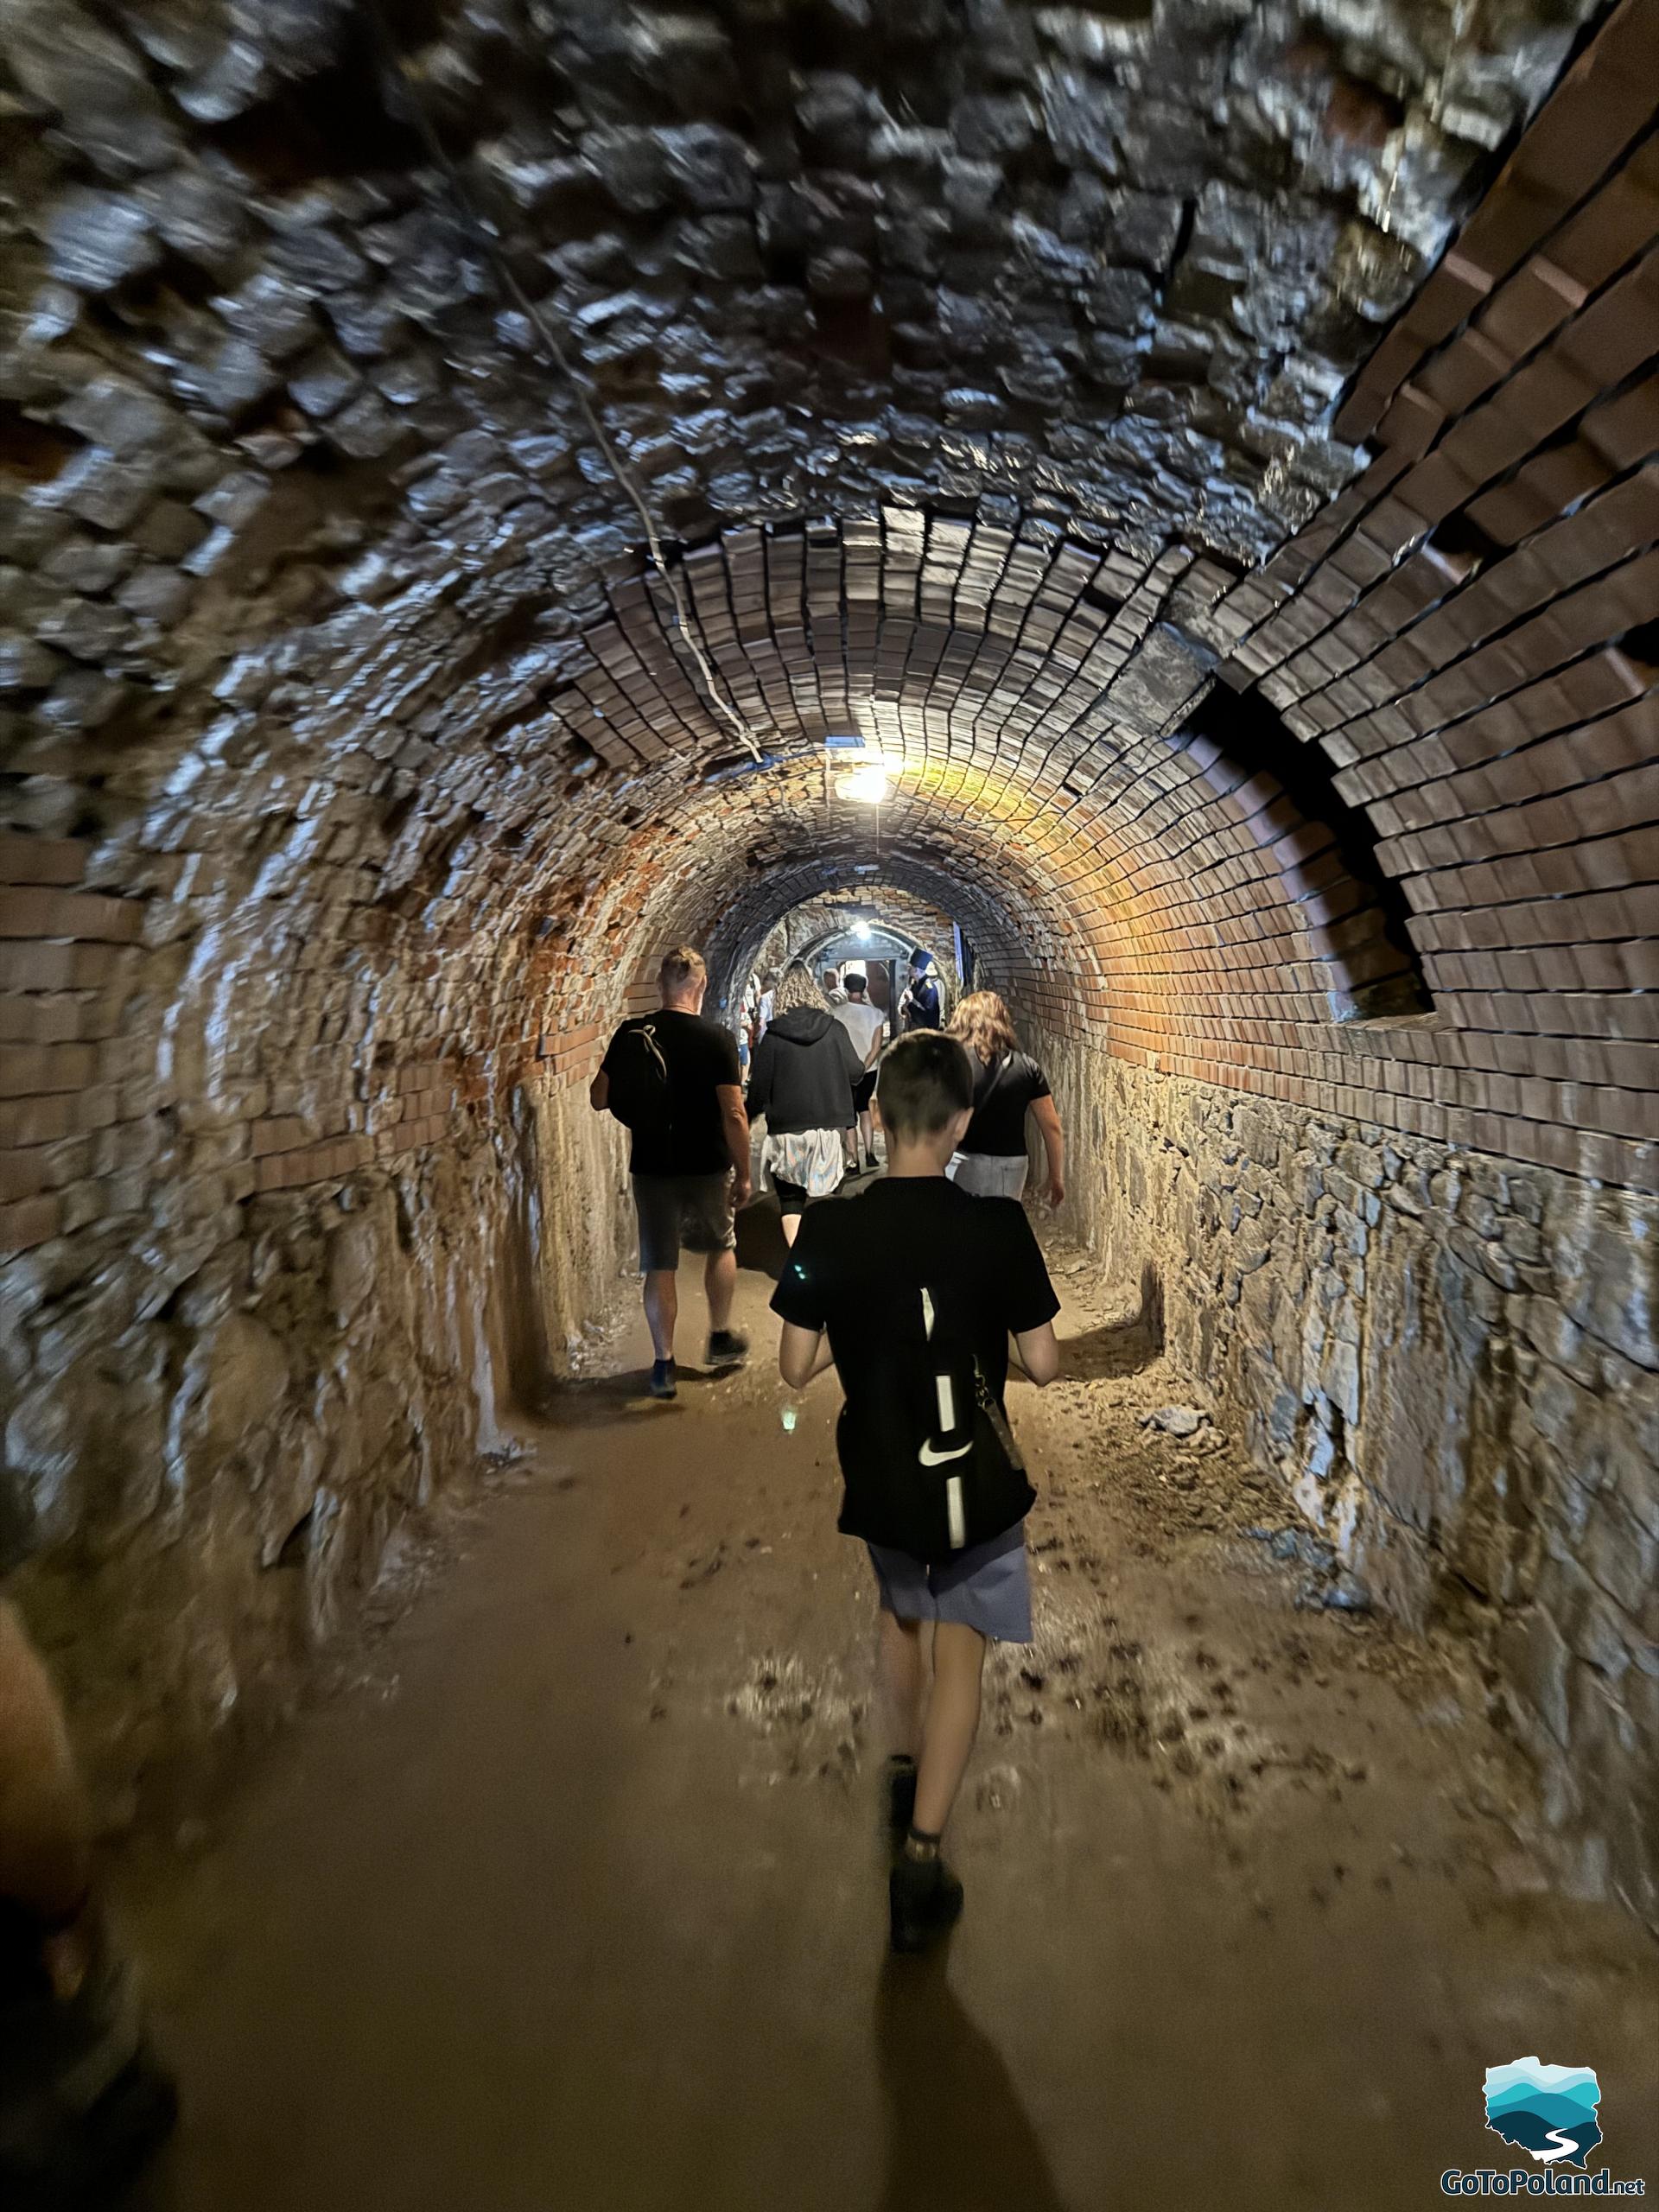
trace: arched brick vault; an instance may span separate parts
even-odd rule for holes
[[[1051,1056],[1077,1152],[1073,1224],[1122,1274],[1158,1259],[1174,1347],[1383,1598],[1421,1613],[1445,1586],[1479,1593],[1483,1636],[1567,1831],[1653,1904],[1656,1547],[1659,830],[1654,786],[1659,16],[1650,3],[1349,7],[1169,0],[1130,14],[935,0],[840,10],[442,0],[403,15],[406,67],[519,277],[563,334],[669,533],[699,644],[769,760],[751,766],[640,559],[639,518],[461,223],[352,5],[13,0],[0,23],[10,167],[0,366],[0,1400],[6,1467],[37,1533],[24,1594],[65,1675],[129,1767],[184,1713],[214,1725],[289,1636],[326,1628],[444,1472],[497,1444],[495,1390],[531,1390],[616,1271],[615,1150],[579,1103],[602,1033],[655,947],[690,934],[733,961],[783,912],[838,883],[888,883],[963,919]],[[1332,778],[1406,898],[1433,1016],[1347,1020],[1397,950],[1320,797]],[[825,791],[825,736],[878,742],[899,772],[880,827]],[[1289,733],[1268,780],[1243,741],[1265,699]]]
[[[797,601],[804,543],[757,534],[699,556],[692,586],[709,653],[723,682],[781,757],[769,768],[734,765],[690,804],[677,791],[660,850],[642,821],[635,874],[606,886],[607,904],[650,931],[703,934],[747,883],[780,912],[798,863],[820,883],[884,855],[892,872],[927,863],[954,910],[976,912],[977,933],[1063,1027],[1110,1012],[1115,1050],[1189,1074],[1254,1081],[1268,1089],[1305,1070],[1267,1056],[1325,1033],[1352,987],[1402,964],[1382,938],[1376,907],[1338,863],[1328,830],[1305,820],[1283,790],[1179,727],[1209,680],[1204,656],[1159,617],[1201,592],[1194,563],[1088,553],[1056,537],[940,522],[908,512],[880,517],[844,553],[836,533],[816,533],[816,607]],[[600,650],[554,702],[571,728],[612,751],[653,745],[677,713],[690,743],[716,748],[720,727],[681,678],[646,590],[622,587]],[[850,731],[880,747],[895,775],[882,816],[833,796],[833,759],[819,750],[825,735]],[[777,641],[792,627],[808,641],[789,671]],[[751,607],[749,639],[738,639],[732,607]]]

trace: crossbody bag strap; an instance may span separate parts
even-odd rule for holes
[[[1004,1054],[999,1063],[984,1097],[974,1109],[977,1113],[988,1104],[1014,1056],[1012,1052]]]
[[[1025,1462],[1003,1408],[990,1387],[977,1352],[972,1356],[977,1401],[1012,1468],[1021,1474],[1025,1473]]]

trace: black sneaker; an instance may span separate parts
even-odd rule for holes
[[[874,1154],[868,1154],[864,1162],[864,1172],[873,1173],[880,1171],[880,1163]]]
[[[676,1362],[671,1358],[655,1360],[652,1369],[649,1388],[652,1396],[662,1400],[674,1400],[677,1392]]]
[[[895,1846],[902,1843],[913,1821],[918,1773],[914,1761],[907,1756],[893,1755],[887,1760],[884,1770],[884,1793],[886,1802],[886,1823]]]
[[[710,1368],[721,1369],[736,1366],[745,1361],[749,1350],[749,1342],[747,1337],[735,1331],[727,1329],[711,1332],[708,1341],[707,1363]]]
[[[940,1857],[920,1860],[901,1856],[889,1874],[890,1945],[895,1953],[919,1953],[955,1923],[963,1910],[963,1887]]]

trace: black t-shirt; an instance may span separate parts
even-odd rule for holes
[[[664,1129],[638,1128],[632,1132],[630,1172],[640,1175],[703,1175],[719,1173],[732,1165],[716,1091],[720,1086],[741,1086],[741,1075],[736,1039],[726,1028],[702,1016],[668,1007],[624,1023],[612,1038],[601,1070],[610,1074],[620,1038],[649,1020],[668,1068],[669,1119]]]
[[[881,1179],[856,1197],[808,1209],[771,1306],[785,1322],[827,1332],[848,1401],[836,1432],[846,1493],[838,1525],[845,1533],[892,1541],[883,1497],[912,1477],[909,1406],[914,1395],[917,1333],[912,1324],[925,1288],[938,1310],[940,1325],[971,1344],[989,1388],[1001,1401],[1007,1370],[1007,1339],[1052,1320],[1059,1306],[1028,1218],[1017,1201],[972,1196],[943,1177]]]
[[[1004,1157],[1023,1156],[1027,1149],[1025,1126],[1027,1112],[1033,1101],[1051,1096],[1051,1086],[1042,1070],[1027,1056],[1017,1051],[1007,1054],[1001,1061],[980,1066],[975,1084],[974,1116],[960,1148],[963,1153]]]

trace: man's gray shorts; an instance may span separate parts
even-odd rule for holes
[[[946,1171],[951,1181],[974,1195],[1019,1198],[1022,1196],[1028,1174],[1028,1158],[1024,1154],[1007,1156],[959,1153],[954,1154]]]
[[[727,1172],[714,1175],[687,1176],[637,1175],[631,1179],[639,1232],[639,1264],[643,1273],[672,1270],[677,1267],[682,1246],[693,1253],[708,1254],[735,1248],[731,1176]]]

